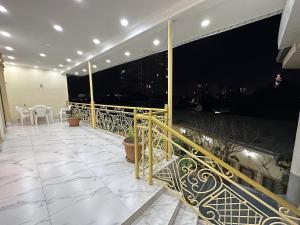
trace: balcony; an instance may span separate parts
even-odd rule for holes
[[[166,125],[168,109],[139,108],[120,106],[95,105],[93,112],[89,104],[70,103],[72,107],[72,113],[81,116],[81,126],[73,128],[67,126],[66,122],[35,126],[14,126],[9,128],[5,142],[1,144],[0,165],[1,174],[0,197],[0,219],[8,224],[139,224],[245,224],[265,224],[281,222],[285,224],[296,224],[299,210],[234,169]],[[138,147],[135,148],[135,165],[126,161],[122,142],[127,130],[134,129],[135,144],[141,143],[141,157],[138,159]],[[244,186],[236,182],[240,178],[250,186]],[[91,123],[96,125],[96,129],[90,128]]]
[[[144,205],[148,201],[162,194],[161,186],[157,185],[150,186],[142,180],[134,179],[134,166],[126,161],[121,137],[99,130],[84,126],[77,128],[69,128],[66,124],[54,123],[49,126],[45,125],[36,127],[26,126],[22,127],[16,126],[8,129],[6,141],[1,145],[2,151],[0,155],[0,169],[1,173],[0,186],[0,222],[6,224],[119,224],[127,219]],[[166,199],[176,201],[174,197],[163,194]]]
[[[173,122],[173,48],[200,39],[279,14],[285,9],[284,0],[244,1],[229,0],[225,1],[214,0],[122,1],[117,2],[109,1],[42,1],[28,0],[26,4],[21,1],[7,1],[0,5],[0,15],[4,22],[1,38],[0,73],[0,225],[130,225],[150,225],[217,224],[227,225],[248,224],[288,224],[295,225],[300,223],[299,167],[295,165],[295,176],[290,176],[293,185],[286,200],[268,190],[252,179],[231,166],[203,145],[202,147],[176,131]],[[167,88],[157,88],[152,79],[146,79],[146,85],[136,85],[136,81],[129,79],[130,85],[120,84],[122,90],[132,89],[135,96],[134,88],[153,90],[158,89],[166,107],[150,108],[95,104],[94,89],[101,89],[92,83],[98,72],[157,53],[167,50],[167,69],[163,58],[161,64],[161,73],[152,74],[158,82],[163,82]],[[66,122],[54,122],[47,125],[10,125],[21,117],[15,109],[22,107],[31,121],[38,113],[30,108],[35,105],[45,104],[43,116],[49,121],[50,111],[57,116],[66,102],[71,99],[67,84],[69,76],[86,76],[88,94],[78,94],[78,100],[86,103],[67,102],[71,109],[70,116],[81,118],[80,127],[69,127]],[[101,83],[110,89],[102,95],[120,97],[119,88],[111,89],[126,76],[123,68],[117,81],[110,75],[109,81]],[[294,17],[281,30],[288,33],[283,35],[281,48],[292,47],[295,37],[290,37]],[[133,141],[134,163],[129,163],[125,157],[123,139],[129,135]],[[140,72],[144,69],[138,69],[138,78],[144,78]],[[195,55],[200,67],[203,62]],[[65,9],[69,9],[70,14],[65,14]]]

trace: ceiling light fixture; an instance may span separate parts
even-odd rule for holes
[[[0,12],[5,13],[7,13],[7,9],[2,5],[0,5]]]
[[[6,8],[2,5],[0,5],[0,12],[3,13],[7,13],[8,12]]]
[[[38,69],[39,67],[35,65],[34,68]]]
[[[123,54],[125,54],[125,56],[129,57],[130,56],[130,52],[127,51]]]
[[[124,18],[120,20],[121,25],[125,27],[128,26],[129,23],[127,19]]]
[[[86,69],[82,69],[83,72],[87,72],[87,70]]]
[[[53,26],[53,28],[57,31],[62,32],[63,30],[62,26],[56,24],[56,25]]]
[[[77,72],[73,73],[76,75],[79,75],[79,73]]]
[[[63,65],[61,64],[57,65],[60,67],[63,67]]]
[[[15,57],[13,56],[9,56],[6,58],[12,59],[10,60],[15,60]]]
[[[106,63],[111,63],[111,61],[112,60],[108,59],[107,58]]]
[[[95,65],[91,66],[95,69],[97,68],[97,65]]]
[[[5,31],[0,31],[0,34],[5,37],[11,37],[10,33],[9,33]]]
[[[71,62],[73,61],[69,58],[67,58],[66,60],[67,62]]]
[[[206,27],[210,24],[210,20],[206,19],[202,21],[201,24],[202,27]]]
[[[38,54],[42,57],[46,57],[46,54],[42,53]]]
[[[82,51],[78,50],[77,53],[78,55],[82,55],[84,53]]]
[[[5,49],[9,51],[14,51],[14,49],[12,47],[8,46],[6,46]]]
[[[57,68],[52,69],[55,71],[57,71]]]
[[[158,39],[155,39],[153,42],[154,45],[157,46],[161,43],[160,42]]]
[[[93,39],[94,44],[98,45],[99,43],[100,45],[100,40],[95,38],[96,39]]]

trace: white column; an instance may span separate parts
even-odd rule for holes
[[[288,186],[287,195],[287,200],[291,203],[295,205],[297,207],[299,207],[300,203],[300,114],[299,116],[295,142],[293,155],[291,168]]]

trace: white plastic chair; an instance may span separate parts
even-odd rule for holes
[[[38,106],[34,106],[32,109],[34,115],[33,116],[35,121],[35,125],[37,126],[38,118],[45,118],[49,126],[49,111],[46,106],[42,105],[36,105]]]
[[[22,107],[18,106],[16,106],[16,110],[20,113],[21,121],[21,122],[22,127],[24,124],[24,120],[26,124],[26,119],[29,118],[30,118],[31,126],[33,123],[31,113],[30,111]]]
[[[48,117],[50,122],[53,122],[54,120],[53,115],[53,111],[52,107],[49,107],[45,105],[36,105],[38,106],[42,106],[46,108],[47,108],[48,112]]]
[[[66,116],[66,112],[69,110],[71,110],[72,106],[73,105],[70,105],[66,108],[61,108],[59,114],[60,120],[62,125],[63,117],[64,116]]]

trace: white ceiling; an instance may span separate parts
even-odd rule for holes
[[[86,59],[91,59],[92,63],[98,65],[96,70],[100,70],[164,50],[166,48],[167,20],[171,18],[174,20],[174,41],[176,46],[208,35],[248,23],[280,12],[284,8],[285,0],[150,0],[43,0],[0,0],[0,4],[7,8],[8,14],[0,13],[0,31],[7,31],[13,36],[9,38],[0,36],[0,50],[5,56],[12,55],[17,59],[13,60],[5,59],[7,61],[26,66],[38,66],[45,69],[60,69],[59,64],[64,64],[62,70],[70,73],[79,72],[87,66]],[[204,29],[199,25],[203,19],[208,19],[212,22]],[[64,32],[57,32],[51,27],[55,24],[59,24],[64,28]],[[120,18],[126,18],[129,22],[128,27],[121,27]],[[155,46],[151,43],[157,38],[161,42],[159,46]],[[93,38],[98,38],[101,42],[98,46],[92,42]],[[14,48],[13,52],[6,51],[5,46],[10,46]],[[131,51],[130,57],[123,56],[125,51]],[[80,49],[84,53],[81,57],[75,52]],[[66,57],[73,59],[71,63],[65,61]],[[40,57],[39,53],[45,53],[47,57]],[[109,65],[105,62],[108,58],[112,61]],[[68,67],[74,68],[68,71]]]

